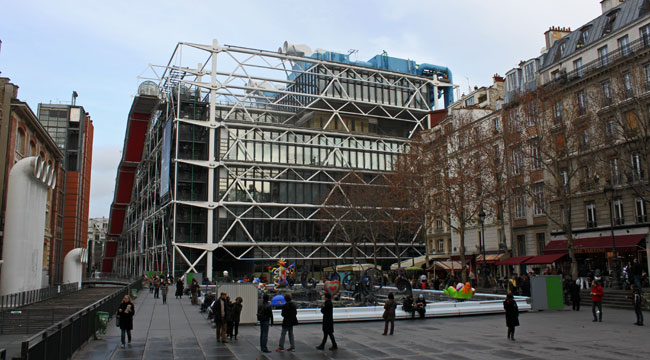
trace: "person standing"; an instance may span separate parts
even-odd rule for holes
[[[238,296],[232,306],[231,320],[232,326],[230,335],[232,340],[233,338],[237,341],[238,330],[240,322],[240,318],[243,307],[243,298]]]
[[[285,304],[283,305],[281,315],[283,316],[282,329],[279,343],[279,347],[275,351],[280,352],[285,351],[284,347],[285,337],[288,331],[289,336],[290,346],[286,351],[295,351],[295,344],[293,330],[293,326],[297,324],[297,309],[295,305],[291,300],[291,295],[289,294],[284,295],[285,300]]]
[[[385,320],[385,324],[384,331],[381,335],[387,335],[388,326],[390,322],[390,335],[393,335],[394,330],[395,312],[397,304],[394,299],[394,297],[392,292],[388,294],[388,299],[385,304],[384,307],[383,319]]]
[[[226,337],[227,333],[227,319],[230,314],[229,313],[227,295],[225,292],[221,292],[220,296],[214,303],[213,313],[215,317],[216,329],[216,336],[218,342],[227,343]]]
[[[598,281],[594,280],[592,284],[591,294],[592,296],[592,313],[594,318],[593,322],[597,321],[602,322],[602,297],[604,296],[604,292],[602,287]]]
[[[641,290],[641,281],[643,273],[643,267],[639,262],[637,258],[635,257],[631,266],[631,272],[632,278],[631,282],[635,285],[637,289]]]
[[[176,283],[176,290],[175,295],[177,299],[182,299],[182,297],[184,290],[184,284],[182,278],[178,278],[177,282]]]
[[[200,287],[197,280],[196,279],[192,279],[192,281],[190,285],[191,303],[193,305],[197,305],[198,303],[198,299],[200,288],[199,290]]]
[[[568,290],[570,298],[572,305],[572,310],[579,311],[580,309],[580,303],[581,299],[580,292],[580,285],[579,287],[580,280],[577,279],[576,281],[571,281],[569,284],[569,288]]]
[[[161,280],[159,276],[155,276],[154,281],[154,298],[159,298],[159,294],[161,285]]]
[[[162,304],[166,304],[169,287],[166,279],[162,279],[161,285],[162,303]]]
[[[632,296],[634,308],[636,316],[637,321],[633,324],[640,326],[641,326],[645,325],[643,324],[644,320],[642,310],[642,301],[641,292],[639,288],[634,284],[631,285],[632,291]]]
[[[518,294],[518,290],[516,277],[515,274],[513,274],[510,279],[508,283],[508,289],[507,287],[508,293],[512,293],[513,295]]]
[[[269,327],[273,322],[273,315],[271,307],[269,303],[269,294],[263,294],[263,300],[261,305],[259,305],[257,313],[257,319],[260,323],[260,347],[262,352],[267,353],[271,352],[267,346]]]
[[[506,323],[508,330],[507,335],[508,339],[515,340],[514,336],[515,332],[515,327],[519,325],[518,314],[519,316],[518,308],[517,304],[512,293],[508,293],[506,299],[503,303],[506,319]]]
[[[333,311],[333,305],[331,299],[331,294],[325,292],[325,300],[324,304],[321,308],[321,313],[323,314],[322,329],[324,336],[322,341],[320,345],[315,347],[320,350],[323,350],[327,340],[328,335],[332,343],[330,350],[334,350],[338,348],[333,334],[334,330]]]
[[[124,348],[125,346],[125,334],[128,338],[129,347],[132,339],[131,331],[133,328],[133,317],[135,313],[135,307],[129,295],[125,295],[118,309],[119,322],[119,326],[121,330],[121,347]]]

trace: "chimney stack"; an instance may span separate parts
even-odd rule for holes
[[[571,31],[570,27],[556,27],[554,26],[549,28],[544,34],[545,35],[546,49],[547,50],[551,48],[554,42],[569,34]]]
[[[626,1],[624,0],[603,0],[600,2],[602,11],[603,14],[622,3]]]

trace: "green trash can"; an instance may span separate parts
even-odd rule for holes
[[[137,297],[138,290],[136,289],[131,289],[131,295],[130,295],[132,299],[136,299]]]
[[[97,327],[100,334],[105,334],[108,322],[109,322],[109,314],[108,312],[98,311],[97,313],[98,327]]]

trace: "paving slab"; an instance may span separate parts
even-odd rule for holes
[[[315,349],[322,338],[321,326],[317,324],[302,324],[295,327],[296,352],[275,352],[266,354],[259,351],[259,326],[241,325],[238,339],[225,344],[216,343],[216,333],[197,306],[193,306],[187,298],[180,299],[170,298],[167,305],[144,289],[135,301],[136,308],[132,347],[120,348],[120,332],[112,319],[106,334],[88,343],[74,355],[73,359],[272,359],[473,359],[551,359],[560,357],[574,359],[646,359],[650,357],[650,326],[634,326],[635,316],[631,310],[604,309],[603,323],[592,323],[591,308],[580,311],[562,310],[521,313],[520,318],[521,325],[516,330],[516,342],[506,339],[505,319],[503,315],[489,315],[396,321],[394,336],[382,336],[383,322],[335,323],[335,334],[339,349],[322,351]],[[281,327],[272,325],[269,336],[269,349],[277,348]]]

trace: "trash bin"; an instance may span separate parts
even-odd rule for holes
[[[109,321],[109,313],[107,312],[99,311],[97,313],[97,317],[98,325],[97,327],[100,334],[105,334],[106,329]]]
[[[136,289],[131,289],[131,295],[130,295],[132,299],[136,299],[137,297],[138,290]]]

